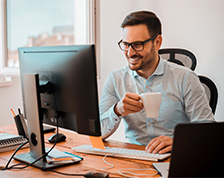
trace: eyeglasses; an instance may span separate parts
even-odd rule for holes
[[[122,38],[118,43],[118,44],[121,50],[124,51],[128,51],[128,50],[130,46],[136,51],[142,51],[144,49],[144,45],[145,43],[155,39],[157,36],[155,36],[153,37],[148,39],[144,41],[138,41],[130,43],[124,42],[123,42]]]

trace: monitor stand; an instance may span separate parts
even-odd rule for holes
[[[73,164],[71,163],[55,163],[51,164],[47,163],[46,158],[47,157],[42,155],[46,154],[45,153],[44,137],[43,130],[43,122],[42,124],[43,116],[41,110],[41,104],[39,88],[39,75],[37,74],[24,74],[23,79],[23,86],[24,90],[25,104],[26,116],[28,124],[28,134],[30,151],[29,153],[19,154],[14,156],[14,160],[15,159],[19,161],[24,162],[29,164],[34,162],[36,160],[43,156],[41,159],[33,164],[31,165],[33,166],[41,169],[42,170],[46,170],[48,169],[66,165],[69,164]]]

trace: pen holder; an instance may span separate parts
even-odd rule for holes
[[[28,135],[27,132],[27,126],[24,119],[22,114],[18,114],[20,115],[16,115],[14,118],[14,122],[15,121],[18,133],[20,135],[24,136],[26,139]]]

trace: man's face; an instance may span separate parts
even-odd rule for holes
[[[130,46],[128,50],[124,52],[128,61],[130,69],[133,70],[144,72],[145,71],[156,65],[157,65],[158,60],[158,55],[155,47],[154,42],[150,41],[144,44],[144,49],[141,51],[136,51]],[[142,25],[128,26],[123,29],[123,42],[131,43],[133,42],[140,41],[144,41],[150,38],[151,38],[146,25],[140,24]]]

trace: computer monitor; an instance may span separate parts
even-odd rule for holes
[[[18,49],[19,53],[20,69],[24,115],[28,122],[28,128],[31,156],[29,163],[40,156],[45,152],[44,146],[43,129],[42,123],[45,123],[56,126],[57,121],[58,119],[58,126],[67,129],[75,131],[79,133],[94,136],[101,136],[98,105],[97,79],[96,68],[95,49],[94,45],[75,45],[73,46],[61,46],[39,47],[24,47]],[[40,165],[33,165],[42,168],[40,169],[48,168],[45,163],[47,161],[43,158],[41,161]],[[16,159],[23,161],[23,156],[17,156]],[[38,141],[40,146],[36,145]]]

